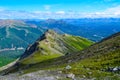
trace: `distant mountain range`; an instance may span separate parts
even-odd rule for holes
[[[25,22],[35,24],[39,26],[37,27],[42,27],[46,29],[53,29],[61,33],[66,33],[70,34],[84,37],[96,42],[97,42],[111,35],[120,31],[120,19],[118,18],[97,18],[99,19],[95,18],[96,19],[92,18],[94,19],[88,18],[85,18],[81,19],[66,19],[56,20],[52,19],[44,20],[25,20]]]

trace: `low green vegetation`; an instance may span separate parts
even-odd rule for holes
[[[33,64],[41,62],[47,60],[59,57],[62,55],[60,54],[56,54],[48,55],[50,54],[44,55],[43,55],[39,52],[35,52],[34,55],[22,61],[22,64],[25,64],[23,65],[28,64]],[[33,60],[27,60],[31,58]]]
[[[63,36],[63,43],[64,41],[67,45],[68,44],[69,47],[73,47],[71,48],[74,49],[75,52],[82,50],[86,48],[92,44],[93,42],[87,39],[77,36],[68,35],[66,34],[64,38]]]
[[[81,77],[85,77],[84,76],[88,78],[92,78],[95,77],[97,78],[106,77],[110,76],[114,78],[116,74],[119,74],[119,72],[115,74],[111,72],[107,71],[109,67],[115,68],[116,67],[120,66],[120,49],[106,54],[100,55],[98,55],[85,59],[82,60],[71,64],[69,64],[72,68],[69,70],[64,69],[62,70],[66,73],[73,73]],[[117,75],[116,78],[118,77]]]
[[[24,72],[25,73],[29,73],[35,71],[39,70],[38,69],[38,67],[42,70],[48,70],[55,71],[53,70],[60,71],[61,71],[66,74],[72,73],[76,75],[77,77],[84,78],[95,78],[99,80],[104,79],[113,79],[118,80],[120,79],[118,74],[120,73],[118,72],[111,72],[107,71],[109,67],[113,67],[114,68],[118,66],[120,66],[120,49],[103,55],[99,55],[95,56],[85,59],[72,63],[62,64],[58,65],[60,64],[54,64],[50,65],[50,63],[55,63],[54,61],[57,59],[53,60],[50,60],[43,62],[42,63],[31,66],[29,69],[25,69]],[[66,68],[68,65],[71,66],[71,69],[66,69]]]

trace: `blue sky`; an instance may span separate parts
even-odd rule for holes
[[[6,19],[7,18],[39,18],[84,18],[88,17],[92,18],[101,17],[120,17],[120,0],[0,0],[0,18]]]

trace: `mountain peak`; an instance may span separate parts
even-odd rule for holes
[[[28,47],[23,55],[22,54],[21,61],[22,59],[21,63],[24,64],[31,64],[40,62],[45,60],[54,58],[62,56],[67,54],[70,53],[81,50],[86,47],[87,47],[92,44],[92,42],[86,39],[76,36],[68,35],[70,36],[61,35],[52,30],[50,30],[50,29],[46,31],[45,34],[42,35],[35,43]],[[31,58],[32,59],[36,60],[33,62],[31,62]],[[82,43],[82,47],[81,45]]]
[[[46,36],[48,34],[53,35],[57,33],[53,30],[49,29],[45,32]]]

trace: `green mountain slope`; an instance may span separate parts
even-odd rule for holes
[[[93,42],[90,41],[86,39],[76,36],[74,36],[66,34],[62,35],[58,34],[55,32],[51,30],[48,30],[44,35],[40,37],[41,38],[37,40],[34,44],[27,48],[27,49],[23,55],[22,54],[20,64],[24,64],[25,65],[29,64],[33,64],[44,61],[49,59],[56,58],[62,56],[67,55],[73,52],[81,50],[91,45]]]
[[[19,57],[20,57],[21,53],[22,55],[23,53],[24,52],[26,47],[30,44],[32,43],[43,33],[43,29],[38,29],[37,27],[27,24],[22,21],[18,20],[0,20],[0,67],[3,66],[16,59]]]
[[[116,33],[118,34],[115,34],[105,39],[100,42],[95,44],[84,50],[76,53],[76,54],[73,55],[73,54],[53,60],[44,62],[39,64],[40,67],[41,65],[41,69],[47,69],[55,70],[59,69],[63,71],[65,73],[72,73],[79,76],[80,77],[85,78],[83,77],[88,78],[96,78],[101,80],[102,79],[119,80],[120,78],[119,79],[120,68],[119,70],[120,64],[120,42],[119,44],[120,40],[120,33]],[[27,70],[25,70],[29,72],[30,71],[34,71],[36,66],[36,70],[38,66],[39,65],[32,65],[34,66]],[[64,68],[68,65],[72,66],[70,67],[72,68],[68,70]],[[45,67],[43,68],[43,63]],[[34,68],[34,69],[31,68],[35,67]],[[47,67],[48,66],[49,64],[49,67]],[[57,65],[59,66],[56,66]]]
[[[60,71],[62,71],[63,74],[67,74],[72,73],[76,75],[78,77],[86,79],[90,79],[94,78],[100,80],[98,79],[107,80],[105,79],[112,80],[119,80],[120,78],[119,79],[120,68],[119,70],[120,64],[120,33],[117,33],[105,39],[100,42],[93,45],[81,51],[76,52],[73,54],[69,54],[65,56],[64,56],[54,59],[44,61],[34,64],[28,65],[24,64],[24,61],[20,61],[20,64],[13,67],[16,69],[9,70],[13,72],[14,71],[22,70],[24,74],[25,73],[28,73],[40,70]],[[69,66],[69,70],[68,68]]]

